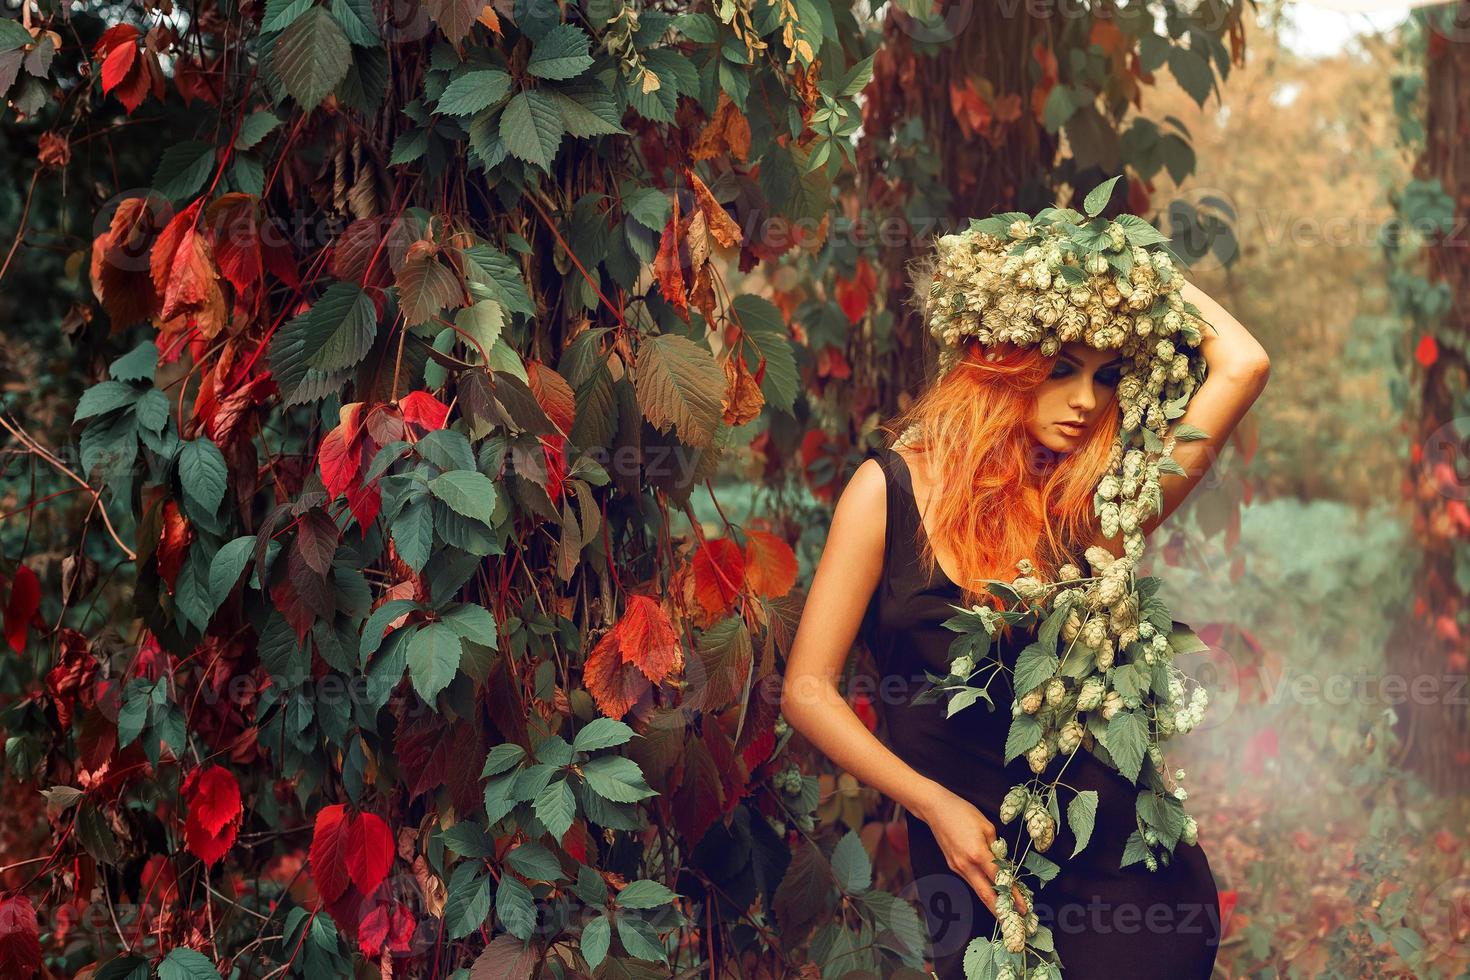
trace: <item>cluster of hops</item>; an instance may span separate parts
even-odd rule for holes
[[[938,238],[921,300],[927,327],[938,343],[941,373],[959,364],[968,340],[1038,347],[1051,357],[1067,342],[1082,342],[1098,349],[1117,349],[1124,362],[1116,391],[1122,418],[1106,474],[1100,479],[1093,504],[1107,537],[1123,534],[1124,554],[1136,562],[1144,553],[1140,524],[1162,504],[1159,474],[1185,472],[1170,458],[1175,438],[1199,438],[1199,431],[1181,425],[1171,437],[1164,434],[1205,378],[1205,362],[1198,349],[1207,322],[1180,292],[1185,282],[1163,235],[1138,216],[1124,215],[1111,221],[1098,217],[1111,192],[1116,176],[1087,195],[1085,215],[1069,208],[1048,208],[1033,216],[1014,211],[971,222],[967,231]],[[1016,584],[1023,592],[1045,585],[1029,578]]]

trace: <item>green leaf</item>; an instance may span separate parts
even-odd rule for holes
[[[499,881],[495,896],[497,914],[510,933],[523,941],[529,941],[536,924],[536,913],[532,893],[519,879],[506,874]]]
[[[839,84],[837,95],[843,98],[850,98],[861,92],[872,79],[874,55],[870,55],[852,66]]]
[[[349,317],[360,289],[355,283],[333,282],[317,303],[282,326],[272,340],[268,354],[272,375],[281,390],[284,407],[320,399],[339,390],[346,374],[314,368],[310,362]]]
[[[572,744],[573,751],[589,752],[594,750],[612,747],[623,744],[631,739],[635,733],[631,727],[621,721],[601,715],[590,722],[577,732]]]
[[[137,956],[127,956],[111,960],[93,974],[93,980],[149,980],[150,972],[148,960]]]
[[[667,433],[672,425],[678,428],[678,438],[692,447],[705,448],[711,444],[723,412],[724,373],[707,348],[680,334],[663,334],[644,338],[638,351],[635,374],[635,389],[637,400],[646,418],[661,432]]]
[[[595,971],[600,963],[605,959],[610,946],[611,928],[606,914],[599,914],[584,926],[580,940],[580,951],[590,967]]]
[[[1033,747],[1042,739],[1042,730],[1039,722],[1035,716],[1023,712],[1014,716],[1009,730],[1005,747],[1004,762],[1008,763]]]
[[[1175,46],[1170,49],[1168,60],[1168,67],[1180,85],[1195,102],[1202,107],[1211,92],[1214,82],[1214,75],[1207,60],[1192,49]]]
[[[1208,433],[1189,423],[1180,422],[1169,431],[1178,441],[1191,441],[1209,438]]]
[[[616,903],[622,908],[654,909],[672,904],[678,895],[662,883],[648,879],[640,879],[629,883],[616,895]],[[866,861],[866,852],[862,857]],[[843,847],[840,841],[838,847]]]
[[[1057,654],[1040,642],[1033,642],[1023,649],[1018,657],[1013,678],[1013,687],[1017,696],[1023,696],[1054,675],[1060,663]]]
[[[788,413],[792,412],[799,386],[795,350],[789,331],[780,312],[768,299],[751,294],[740,294],[732,302],[733,313],[745,334],[754,344],[767,367],[760,384],[766,400],[771,407]]]
[[[590,39],[586,33],[574,25],[563,23],[556,26],[535,42],[531,55],[526,64],[526,71],[533,76],[548,80],[564,80],[572,78],[586,70],[593,63],[588,51]]]
[[[1103,741],[1106,748],[1117,764],[1120,772],[1131,781],[1136,781],[1147,749],[1147,720],[1141,713],[1125,709],[1120,711],[1109,721]]]
[[[503,743],[492,748],[488,754],[481,775],[483,779],[506,771],[518,763],[526,756],[525,749],[516,743]]]
[[[443,913],[444,925],[450,939],[459,939],[470,934],[481,927],[489,916],[492,896],[490,876],[482,871],[482,862],[466,861],[456,866],[450,878]]]
[[[244,118],[235,136],[234,147],[240,150],[250,150],[280,125],[280,119],[272,112],[265,110],[259,110]]]
[[[575,820],[576,807],[574,795],[564,778],[548,784],[534,798],[533,809],[537,817],[559,841]]]
[[[266,0],[264,13],[261,26],[262,33],[271,33],[278,32],[288,27],[313,5],[311,0]]]
[[[185,497],[191,499],[209,514],[215,513],[224,499],[228,478],[227,466],[219,449],[205,436],[184,443],[179,454],[179,474]]]
[[[845,893],[850,895],[862,892],[872,886],[872,871],[871,862],[861,839],[855,830],[850,830],[838,842],[834,848],[831,859],[833,873],[839,886]]]
[[[581,766],[588,787],[606,800],[627,803],[634,802],[657,794],[645,781],[642,771],[633,760],[620,756],[608,755],[590,759]]]
[[[114,361],[110,366],[109,373],[113,379],[120,381],[154,381],[159,353],[155,344],[151,341],[144,341],[127,354]]]
[[[498,650],[498,627],[490,611],[482,606],[470,603],[463,603],[442,615],[441,620],[465,640]]]
[[[472,470],[457,470],[444,473],[430,481],[428,485],[430,492],[457,513],[489,525],[492,519],[497,496],[495,484],[482,473]]]
[[[1085,790],[1077,793],[1068,805],[1067,815],[1069,826],[1076,842],[1072,857],[1081,852],[1087,844],[1094,829],[1098,803],[1098,794],[1096,790]]]
[[[627,133],[620,121],[621,114],[614,96],[604,89],[581,85],[576,90],[552,89],[547,91],[560,116],[565,131],[576,138],[589,138],[601,135],[618,135]]]
[[[563,123],[555,102],[548,96],[537,90],[523,90],[515,95],[506,106],[500,117],[499,128],[500,137],[509,153],[522,161],[533,164],[548,173],[564,131]]]
[[[462,647],[460,637],[447,625],[435,622],[423,625],[414,634],[409,642],[407,653],[408,669],[415,688],[426,704],[434,705],[438,694],[453,678],[458,668]]]
[[[384,639],[384,632],[388,624],[411,611],[421,608],[418,602],[408,599],[392,599],[377,607],[368,617],[363,627],[359,652],[360,661],[364,663],[380,648]]]
[[[309,333],[303,352],[308,366],[325,371],[341,370],[356,366],[371,348],[378,331],[377,313],[372,300],[356,283],[333,282],[312,308]]]
[[[311,111],[344,80],[351,65],[351,47],[342,29],[323,7],[312,7],[288,26],[277,40],[274,53],[274,67],[287,91],[305,111]]]
[[[495,853],[495,844],[483,827],[473,821],[462,820],[441,833],[441,838],[446,846],[455,853],[463,856],[475,858],[490,857]]]
[[[351,43],[357,45],[370,48],[379,46],[382,39],[376,25],[376,19],[372,0],[331,0],[331,12]]]
[[[507,863],[517,872],[532,880],[554,882],[564,877],[561,866],[557,858],[543,845],[532,842],[520,845],[509,852],[506,856]]]
[[[159,980],[219,980],[220,975],[210,960],[199,951],[185,947],[175,947],[158,966],[157,971]]]
[[[642,187],[623,194],[621,200],[624,212],[644,227],[655,232],[661,232],[669,220],[672,210],[672,204],[669,197],[664,191],[651,187]],[[737,297],[737,304],[741,297]]]
[[[445,114],[459,116],[473,115],[503,100],[510,92],[511,76],[500,69],[479,69],[470,71],[454,79],[446,86],[437,103],[438,111]]]
[[[134,386],[117,381],[103,381],[85,390],[78,404],[73,421],[79,421],[132,405],[140,398],[140,390]]]
[[[401,556],[407,564],[417,572],[421,571],[428,562],[433,546],[433,513],[428,501],[421,496],[408,505],[392,522],[390,529],[391,536]]]
[[[194,195],[202,186],[212,171],[215,160],[215,148],[213,144],[195,140],[188,140],[166,147],[163,151],[153,178],[153,186],[156,191],[172,201],[177,201]]]
[[[1093,188],[1084,199],[1084,211],[1090,217],[1096,217],[1105,209],[1112,195],[1113,189],[1121,175],[1117,175]]]

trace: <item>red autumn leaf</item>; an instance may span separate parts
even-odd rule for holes
[[[140,50],[138,44],[139,30],[131,24],[118,24],[106,31],[94,46],[93,57],[102,59],[101,74],[103,92],[117,97],[130,115],[151,92],[160,101],[164,96],[164,79],[155,53],[150,50]]]
[[[410,393],[397,402],[404,421],[411,423],[426,431],[443,429],[447,421],[449,409],[445,404],[427,391],[418,390]]]
[[[202,198],[174,217],[158,236],[150,258],[150,269],[155,290],[161,298],[160,316],[160,333],[175,333],[190,328],[196,328],[205,339],[213,338],[225,328],[228,318],[226,303],[218,283],[219,273],[214,264],[213,251],[206,238],[196,227],[202,204]]]
[[[26,643],[28,628],[40,605],[40,588],[36,574],[25,565],[18,565],[11,587],[4,614],[5,634],[10,647],[17,653],[23,653]]]
[[[365,956],[376,957],[386,949],[390,954],[404,954],[410,951],[409,945],[417,925],[416,919],[410,909],[401,902],[383,902],[374,906],[359,925],[358,936],[359,948]]]
[[[835,290],[837,301],[852,325],[856,325],[871,306],[877,287],[876,273],[864,257],[859,257],[854,274],[851,279],[841,276],[836,277]]]
[[[239,785],[233,773],[226,767],[212,765],[197,773],[188,801],[189,813],[211,834],[216,833],[229,822],[239,819],[242,813],[242,802]]]
[[[635,595],[629,598],[627,607],[617,627],[621,632],[621,645],[625,660],[634,663],[654,684],[662,682],[668,674],[682,666],[682,649],[672,623],[660,602],[648,595]]]
[[[90,275],[93,291],[107,312],[114,333],[157,313],[159,299],[148,271],[148,254],[159,231],[157,224],[161,217],[150,204],[150,198],[139,196],[125,199],[119,203],[110,220],[108,228],[95,238],[92,249]]]
[[[326,901],[335,902],[347,890],[350,880],[346,859],[347,835],[347,819],[346,806],[341,803],[324,807],[317,814],[309,856],[312,876],[319,892]]]
[[[394,843],[389,827],[383,819],[373,813],[358,813],[348,827],[345,854],[348,874],[359,891],[365,895],[372,895],[386,876],[394,857]]]
[[[796,558],[790,545],[780,538],[767,532],[758,530],[748,530],[745,554],[745,570],[752,589],[756,594],[771,598],[775,598],[786,595],[795,583],[798,569]]]
[[[683,656],[678,637],[663,607],[655,598],[644,595],[632,595],[622,617],[594,648],[584,667],[584,683],[604,714],[615,718],[622,717],[650,683],[661,683],[669,673],[683,667]]]
[[[181,58],[175,62],[174,71],[175,86],[186,106],[195,99],[207,105],[218,105],[220,100],[221,80],[225,74],[223,57],[217,57],[208,67],[191,58]]]
[[[1425,334],[1419,341],[1415,351],[1415,358],[1421,366],[1426,368],[1434,364],[1438,357],[1438,345],[1433,335]]]
[[[324,487],[333,500],[355,484],[363,466],[371,460],[365,460],[364,445],[360,423],[362,403],[355,402],[342,406],[339,412],[339,424],[324,437],[318,450],[318,464]]]
[[[41,969],[41,950],[39,942],[39,928],[35,910],[27,896],[17,895],[0,900],[0,975],[9,978],[28,978],[37,975]]]
[[[615,629],[605,634],[590,653],[584,666],[583,682],[599,708],[606,716],[617,719],[623,716],[651,685],[648,679],[636,666],[623,660],[618,636]]]
[[[576,411],[575,396],[570,385],[559,373],[540,361],[532,360],[527,363],[528,386],[540,407],[563,435],[569,434],[574,426]]]
[[[202,770],[195,770],[186,781],[183,791],[188,807],[184,832],[186,847],[208,866],[220,860],[234,843],[243,811],[239,787],[233,773],[223,767],[212,765]]]
[[[655,275],[659,283],[661,295],[670,302],[684,321],[689,322],[689,308],[683,272],[683,263],[680,256],[679,213],[678,197],[674,196],[671,217],[662,234],[654,265]]]
[[[564,490],[565,475],[567,471],[565,449],[566,439],[557,433],[538,438],[543,451],[547,475],[546,489],[553,503],[560,503]]]
[[[692,565],[695,582],[695,594],[704,610],[713,615],[722,615],[730,612],[734,600],[744,586],[745,558],[736,542],[728,538],[708,539],[693,556]]]
[[[157,549],[156,558],[159,574],[172,594],[180,570],[187,557],[193,533],[189,523],[174,499],[170,498],[164,502],[161,520],[160,541]]]

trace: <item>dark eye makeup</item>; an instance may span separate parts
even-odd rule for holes
[[[1117,365],[1111,365],[1098,370],[1094,376],[1095,381],[1109,387],[1116,387],[1121,377],[1121,367]],[[1057,361],[1050,377],[1054,379],[1068,376],[1077,369],[1077,364],[1064,358]]]

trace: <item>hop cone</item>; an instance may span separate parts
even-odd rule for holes
[[[1027,830],[1036,846],[1038,851],[1046,851],[1054,841],[1056,827],[1046,807],[1034,799],[1026,811],[1026,824]]]
[[[1029,796],[1029,792],[1025,786],[1019,785],[1011,788],[1002,801],[1000,812],[1000,817],[1003,824],[1008,824],[1020,814],[1027,803]]]

